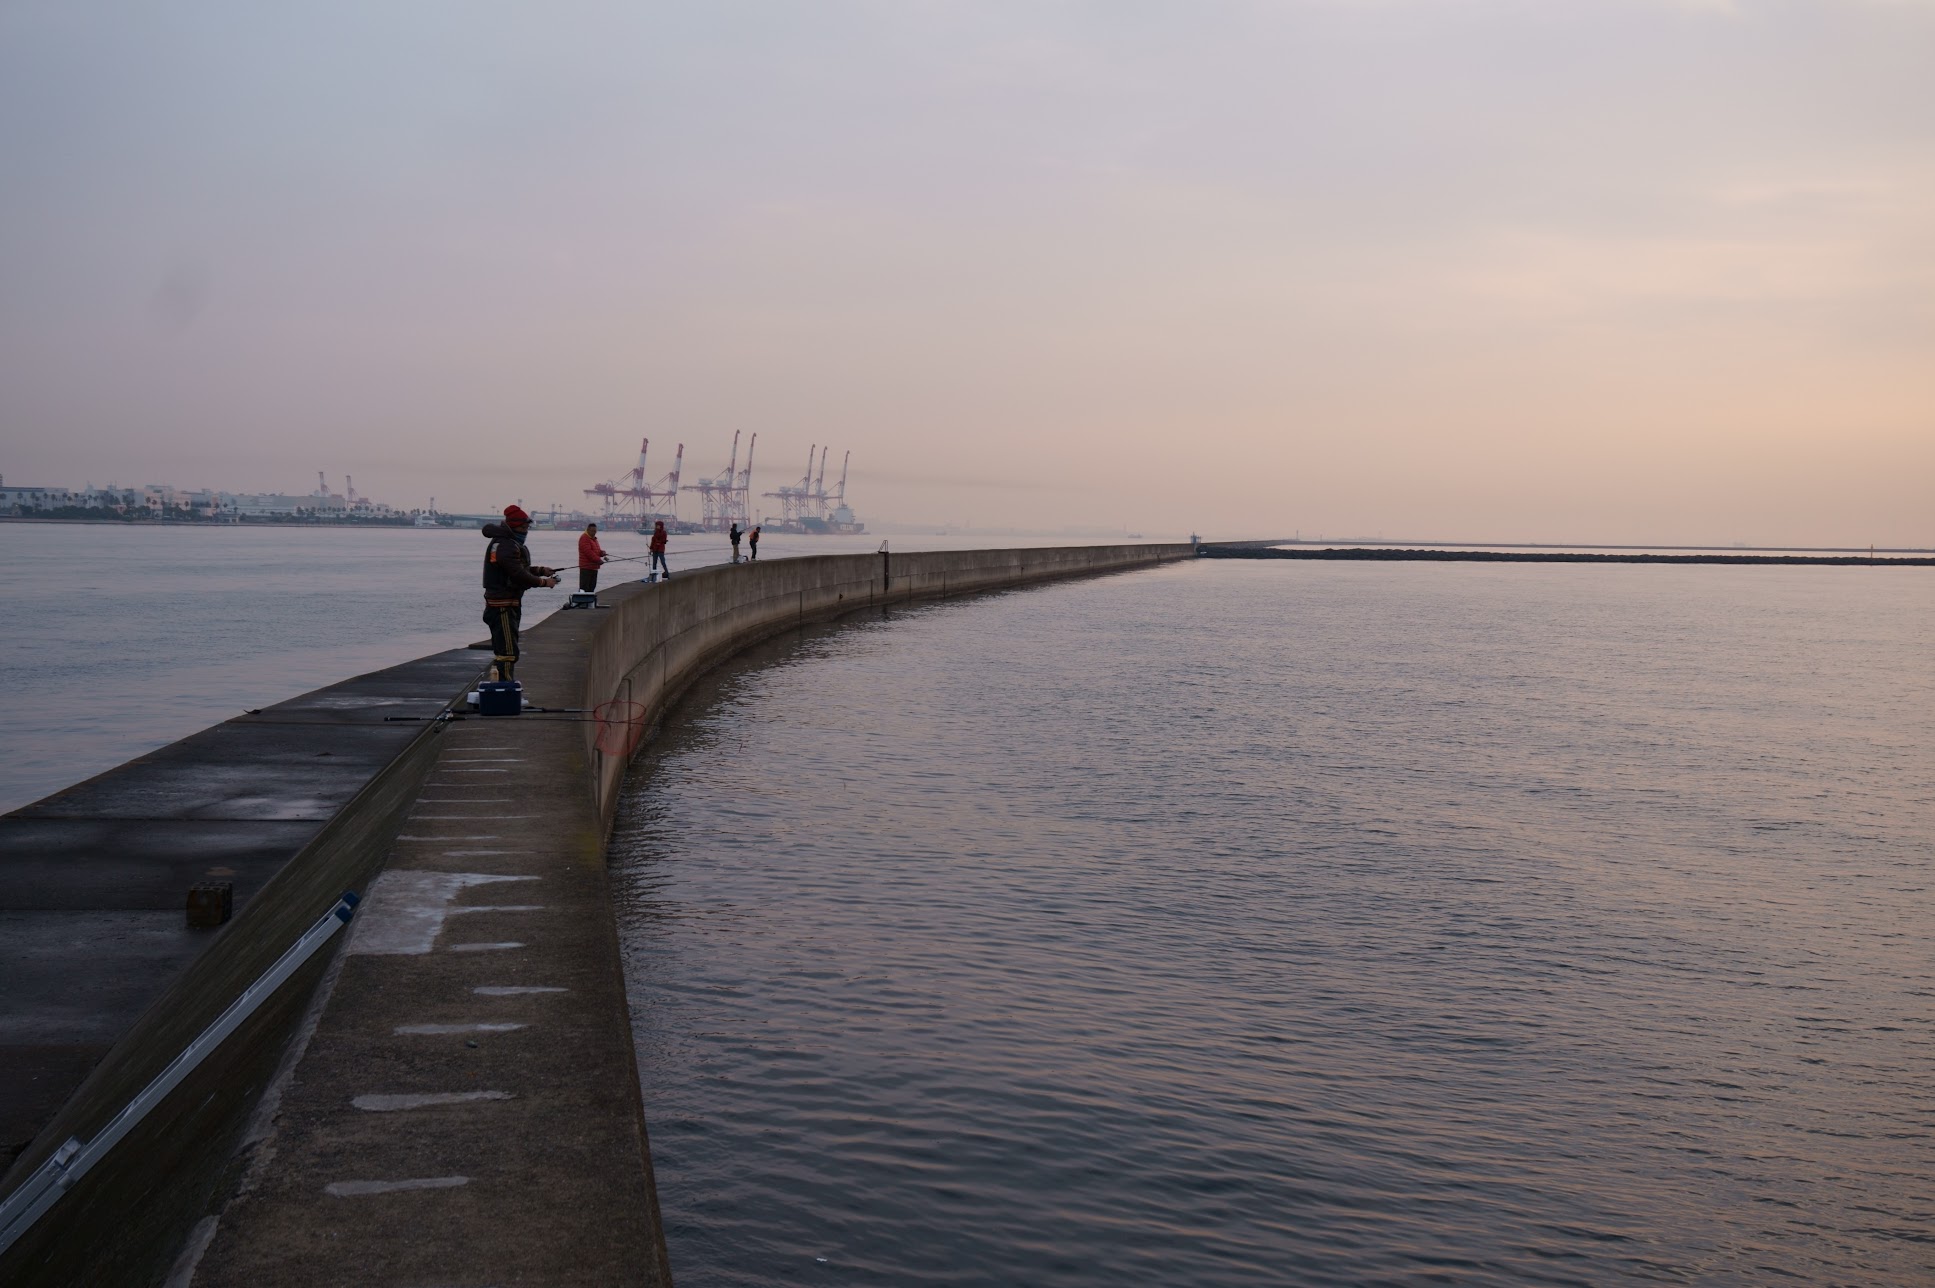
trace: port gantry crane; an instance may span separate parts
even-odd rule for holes
[[[754,452],[757,440],[757,432],[753,432],[748,444],[748,452],[744,469],[735,476],[733,494],[730,499],[732,511],[727,517],[728,523],[736,522],[743,528],[751,525],[750,495],[750,482],[752,473]]]
[[[727,470],[715,478],[705,478],[685,489],[699,493],[702,507],[701,531],[724,532],[735,522],[743,525],[750,524],[749,491],[753,457],[758,434],[751,435],[745,469],[739,469],[737,453],[741,431],[735,431],[731,456]]]
[[[762,495],[780,501],[781,513],[771,524],[777,531],[850,533],[865,531],[846,506],[846,486],[851,456],[850,450],[844,454],[839,481],[835,490],[830,493],[825,484],[830,447],[814,444],[810,448],[805,472],[799,481]]]
[[[774,492],[763,494],[764,497],[781,501],[781,513],[778,526],[784,529],[797,531],[806,513],[811,487],[814,457],[818,444],[809,445],[809,451],[806,471],[799,483],[794,485],[782,485]]]
[[[827,458],[831,446],[822,448],[819,470],[815,485],[813,500],[813,513],[811,517],[824,523],[828,517],[828,497],[825,487],[825,477]]]
[[[649,531],[652,524],[661,521],[675,531],[677,523],[676,506],[682,468],[683,442],[676,445],[674,463],[670,472],[644,491],[644,512],[640,518],[639,531]],[[644,454],[642,447],[640,462],[641,471],[643,466]]]
[[[675,506],[683,444],[679,445],[672,472],[655,484],[645,482],[649,437],[642,440],[636,465],[624,475],[583,490],[586,498],[597,498],[601,503],[601,520],[607,524],[622,523],[644,528],[657,518],[675,522]]]

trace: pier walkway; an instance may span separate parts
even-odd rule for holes
[[[238,1196],[203,1231],[194,1288],[255,1288],[260,1285],[572,1284],[655,1285],[670,1282],[657,1216],[615,926],[607,892],[602,819],[591,791],[583,722],[575,713],[448,723],[435,762],[354,922],[326,998],[252,1135]],[[575,708],[583,691],[589,638],[607,619],[601,612],[559,612],[527,632],[519,672],[533,706]],[[608,602],[650,592],[634,583],[606,593]]]

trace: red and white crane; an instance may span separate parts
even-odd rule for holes
[[[701,531],[724,532],[735,522],[742,525],[750,523],[748,501],[753,452],[757,436],[756,432],[752,437],[744,470],[739,469],[737,452],[741,431],[735,431],[732,450],[727,470],[716,477],[703,479],[685,489],[699,493],[702,507]]]
[[[635,466],[625,474],[584,490],[584,496],[601,501],[601,520],[608,524],[648,525],[654,519],[670,515],[675,509],[679,463],[676,457],[673,472],[655,485],[645,482],[649,448],[649,438],[643,438]],[[682,443],[678,454],[682,458]]]
[[[784,530],[800,530],[799,526],[805,516],[811,489],[813,460],[818,444],[812,444],[809,448],[806,470],[798,484],[780,486],[774,492],[763,494],[767,498],[779,500],[781,507],[778,527]]]

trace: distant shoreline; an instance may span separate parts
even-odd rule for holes
[[[0,515],[0,523],[44,525],[66,524],[130,527],[209,528],[215,529],[245,526],[262,526],[343,529],[395,529],[416,527],[413,519],[391,520],[355,520],[345,521],[247,516],[234,519],[104,518],[53,517]]]
[[[1584,563],[1824,566],[1910,566],[1935,567],[1935,556],[1907,557],[1889,555],[1765,554],[1724,554],[1598,553],[1520,550],[1458,550],[1403,548],[1221,548],[1203,546],[1200,557],[1228,559],[1278,559],[1339,561]]]
[[[1308,548],[1417,548],[1422,549],[1581,552],[1688,552],[1742,555],[1758,553],[1807,555],[1820,554],[1935,555],[1935,547],[1904,547],[1858,546],[1809,547],[1796,545],[1696,544],[1676,543],[1450,540],[1367,538],[1310,538],[1293,537],[1204,543],[1230,549],[1239,548],[1303,547]]]

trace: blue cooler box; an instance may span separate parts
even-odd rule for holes
[[[480,716],[515,716],[521,713],[523,706],[521,682],[509,681],[481,682],[478,687],[478,712]]]

